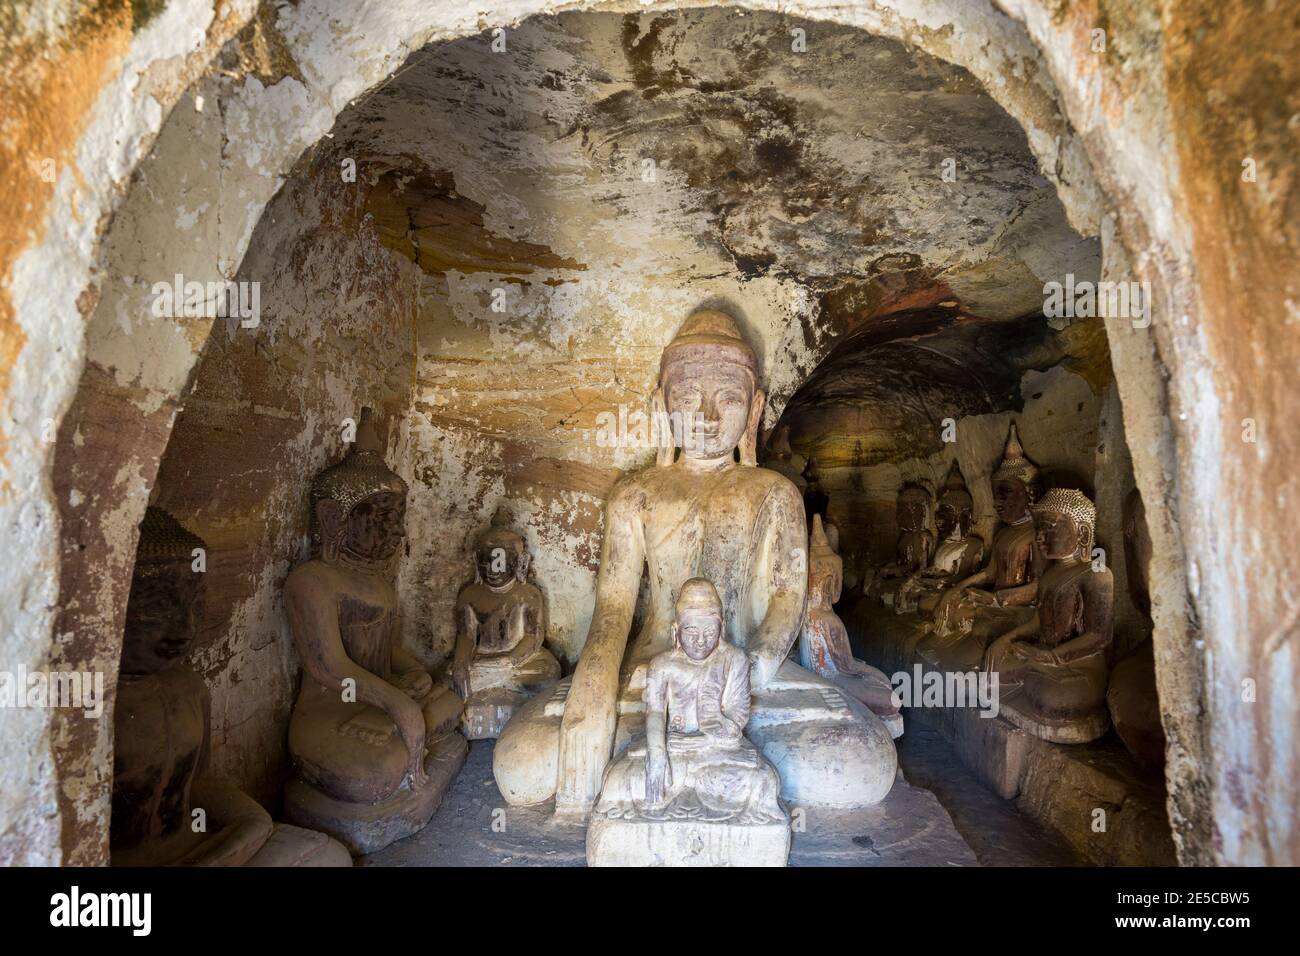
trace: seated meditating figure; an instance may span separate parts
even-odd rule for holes
[[[684,447],[661,449],[657,465],[624,477],[613,489],[605,509],[602,546],[591,625],[574,674],[518,709],[494,747],[494,774],[502,794],[513,805],[534,805],[554,799],[561,818],[585,819],[594,804],[607,764],[642,727],[648,663],[669,646],[675,594],[685,580],[698,575],[712,581],[721,595],[727,639],[747,656],[754,699],[747,736],[777,765],[785,798],[807,806],[857,807],[878,803],[892,786],[897,758],[889,732],[880,719],[825,680],[786,660],[801,627],[807,583],[806,524],[797,488],[779,473],[756,466],[757,432],[763,409],[756,357],[729,316],[712,310],[694,313],[664,351],[654,410],[700,423],[677,438]],[[631,635],[643,578],[646,584],[639,632]]]
[[[142,525],[127,608],[114,717],[114,768],[110,838],[111,865],[284,866],[351,866],[351,858],[343,846],[321,833],[279,824],[252,798],[207,772],[210,742],[210,696],[202,678],[182,662],[194,639],[201,613],[206,575],[191,568],[195,550],[205,544],[161,508],[148,507]]]
[[[984,539],[970,533],[973,517],[973,502],[958,464],[955,460],[950,469],[936,507],[935,519],[936,533],[939,542],[928,566],[910,577],[899,587],[895,608],[898,613],[907,613],[919,609],[924,615],[932,612],[942,591],[970,576],[978,569],[984,553]]]
[[[1001,713],[1018,726],[1046,740],[1062,743],[1088,742],[1102,735],[1110,727],[1105,698],[1113,633],[1113,576],[1108,568],[1092,564],[1096,510],[1092,502],[1080,491],[1054,488],[1034,507],[1035,547],[1051,562],[1038,581],[1038,611],[1032,619],[992,641],[985,654],[984,670],[998,673],[1001,691]]]
[[[896,504],[896,519],[900,532],[896,547],[896,561],[877,570],[869,589],[869,595],[876,597],[887,606],[893,606],[899,589],[910,577],[928,567],[932,555],[934,538],[930,530],[932,498],[927,488],[909,481],[899,491]]]
[[[456,602],[457,637],[451,668],[454,687],[466,703],[461,725],[469,740],[495,738],[518,706],[536,694],[539,688],[558,679],[561,670],[555,657],[544,646],[547,628],[546,604],[541,589],[527,581],[530,559],[523,537],[504,526],[504,516],[499,511],[488,530],[479,537],[475,551],[475,580],[461,589]]]
[[[289,724],[289,749],[298,775],[286,786],[285,805],[288,818],[337,837],[355,853],[369,853],[420,830],[434,813],[448,784],[465,759],[467,743],[457,731],[463,703],[450,688],[438,686],[417,659],[399,645],[400,606],[392,581],[393,567],[403,538],[407,484],[386,466],[368,408],[363,410],[352,448],[343,460],[318,474],[310,487],[316,554],[289,574],[283,593],[289,624],[305,672]]]
[[[960,580],[941,595],[926,626],[927,634],[917,644],[918,654],[932,665],[943,669],[965,671],[979,668],[989,641],[1030,618],[1037,591],[1037,580],[1044,561],[1035,551],[1031,507],[1039,492],[1040,477],[1037,466],[1026,458],[1012,422],[1002,462],[992,476],[993,504],[1001,525],[994,537],[990,559],[983,569]]]
[[[744,652],[723,640],[723,607],[714,585],[702,577],[683,583],[669,630],[671,646],[650,659],[644,691],[645,731],[607,769],[588,833],[588,862],[595,865],[785,865],[789,847],[789,820],[778,799],[779,781],[776,771],[744,736],[751,709],[749,662]]]
[[[881,671],[853,657],[846,628],[832,607],[840,599],[842,584],[842,561],[824,534],[821,517],[815,516],[809,544],[809,569],[808,602],[799,642],[799,662],[806,669],[830,680],[881,718],[895,739],[904,734],[900,700],[894,692],[887,676]]]

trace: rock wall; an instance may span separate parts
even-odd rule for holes
[[[1298,494],[1296,434],[1286,418],[1295,395],[1294,303],[1300,300],[1300,237],[1296,236],[1295,11],[1286,4],[1228,7],[1212,2],[945,2],[813,0],[782,7],[893,38],[965,67],[1026,131],[1027,144],[1081,234],[1101,233],[1106,273],[1150,281],[1157,301],[1150,331],[1107,328],[1133,468],[1152,525],[1157,674],[1168,711],[1170,811],[1182,861],[1285,864],[1298,858],[1293,792],[1300,752],[1294,697],[1297,606],[1288,594],[1286,513]],[[142,297],[128,279],[171,274],[181,262],[205,279],[234,275],[265,205],[302,153],[355,97],[378,84],[427,41],[474,34],[561,5],[513,0],[480,12],[457,3],[404,0],[368,5],[316,0],[281,6],[173,0],[133,23],[126,6],[85,18],[74,3],[55,3],[38,17],[23,5],[4,8],[5,98],[18,112],[1,147],[7,239],[0,247],[0,522],[25,560],[0,567],[0,629],[6,667],[112,666],[134,532],[209,323],[154,327],[136,321]],[[102,858],[107,737],[44,710],[8,713],[0,747],[0,860],[95,862]],[[201,177],[204,156],[222,188],[185,207],[196,243],[179,241],[185,229],[129,226],[156,198],[171,223],[187,177]],[[208,132],[186,136],[176,104],[198,113]],[[104,329],[134,327],[130,348],[114,350]]]

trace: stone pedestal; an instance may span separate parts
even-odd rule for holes
[[[1110,727],[1110,718],[1104,705],[1095,709],[1090,713],[1068,719],[1053,719],[1039,713],[1033,708],[1032,703],[1022,691],[1004,697],[1001,707],[1002,714],[1009,722],[1043,740],[1055,743],[1070,744],[1086,743],[1097,739],[1105,734]]]
[[[594,814],[587,832],[587,861],[589,866],[753,867],[786,866],[792,837],[788,821],[757,825],[689,820],[614,819]]]
[[[499,735],[513,714],[529,698],[526,694],[500,687],[470,695],[466,701],[460,725],[467,740],[496,739]]]
[[[407,789],[405,784],[386,800],[370,805],[345,802],[326,795],[297,777],[285,787],[284,814],[293,823],[326,833],[343,843],[354,856],[372,853],[421,830],[437,809],[447,788],[465,760],[468,744],[458,732],[444,735],[431,743],[425,761],[428,783],[417,791]]]

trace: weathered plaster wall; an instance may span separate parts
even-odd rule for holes
[[[153,500],[208,543],[207,598],[201,633],[189,661],[204,676],[212,697],[213,767],[274,808],[286,768],[285,745],[289,713],[301,671],[280,599],[288,569],[309,555],[309,481],[314,474],[341,456],[345,422],[356,422],[361,406],[371,406],[389,439],[389,464],[411,481],[411,448],[406,421],[414,386],[414,266],[380,245],[367,219],[361,186],[343,181],[335,151],[319,148],[267,207],[240,267],[238,280],[260,282],[262,314],[256,329],[219,319],[208,341],[159,468]]]
[[[1156,553],[1152,575],[1161,697],[1168,705],[1170,811],[1183,861],[1289,862],[1298,856],[1293,793],[1297,752],[1294,642],[1297,614],[1278,555],[1289,553],[1284,506],[1296,498],[1296,435],[1284,416],[1294,397],[1297,238],[1294,231],[1296,13],[1286,5],[1221,9],[1218,4],[998,2],[1006,18],[983,2],[794,3],[789,9],[896,37],[966,67],[1026,130],[1029,146],[1083,235],[1101,229],[1106,272],[1149,280],[1156,292],[1155,323],[1148,332],[1107,329],[1137,482],[1146,495]],[[98,267],[111,213],[139,200],[127,182],[173,106],[222,41],[249,22],[252,4],[175,0],[131,34],[123,17],[70,30],[71,16],[45,34],[18,8],[19,29],[5,30],[6,77],[23,117],[5,126],[5,198],[20,202],[0,275],[4,447],[0,465],[0,518],[10,551],[29,558],[0,567],[0,623],[6,666],[51,667],[97,632],[67,634],[54,623],[61,541],[77,540],[82,528],[58,529],[54,429],[92,449],[101,439],[66,422],[76,391],[101,394],[148,411],[176,402],[199,347],[142,335],[137,348],[166,358],[119,382],[110,366],[84,363],[86,316],[120,276]],[[221,158],[222,190],[193,228],[219,221],[223,252],[212,256],[213,273],[233,274],[265,202],[302,151],[352,98],[374,85],[430,39],[458,36],[556,6],[546,2],[503,3],[481,15],[457,4],[404,0],[372,5],[306,0],[259,17],[209,83],[222,117],[220,133],[206,147]],[[95,861],[97,816],[89,793],[103,787],[104,753],[69,745],[44,711],[6,712],[0,752],[0,858],[33,862]],[[94,469],[104,498],[83,539],[103,577],[84,611],[95,628],[114,616],[128,569],[112,559],[126,550],[169,429],[169,411],[138,422]],[[173,232],[142,233],[139,256],[167,276]],[[55,183],[41,183],[34,161],[47,149],[58,162]],[[1238,440],[1246,416],[1263,426],[1257,444]],[[1239,699],[1245,673],[1261,688],[1255,705]],[[1239,179],[1246,152],[1261,170],[1253,184]],[[1089,48],[1099,25],[1109,38],[1103,55]]]

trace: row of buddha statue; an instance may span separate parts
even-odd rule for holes
[[[898,493],[896,512],[899,534],[894,562],[879,568],[864,592],[864,599],[890,606],[900,615],[917,615],[921,627],[902,632],[903,646],[885,649],[891,663],[905,667],[912,658],[935,670],[997,673],[1002,714],[1011,722],[1042,739],[1062,743],[1084,743],[1101,737],[1113,724],[1138,734],[1150,734],[1154,687],[1146,704],[1107,693],[1113,655],[1115,587],[1111,569],[1094,555],[1096,508],[1083,491],[1055,487],[1042,494],[1040,469],[1026,456],[1013,422],[1001,461],[991,475],[991,491],[998,524],[990,547],[972,532],[973,502],[957,462],[953,462],[935,508],[929,491],[919,483],[905,483]],[[1153,749],[1145,745],[1140,760]]]
[[[499,519],[476,541],[474,578],[455,600],[455,644],[445,668],[433,673],[402,645],[395,573],[404,534],[407,483],[387,466],[370,411],[363,411],[351,449],[310,483],[311,556],[290,572],[282,591],[285,615],[304,672],[287,726],[292,775],[283,792],[283,825],[238,791],[218,799],[200,787],[209,736],[207,694],[201,678],[180,664],[194,636],[203,577],[185,564],[196,539],[167,514],[151,507],[142,530],[122,658],[113,818],[114,862],[254,863],[263,844],[290,844],[302,862],[340,862],[340,843],[354,855],[373,852],[426,826],[466,756],[467,739],[496,738],[492,769],[501,794],[511,806],[549,805],[557,825],[588,824],[588,857],[592,863],[740,863],[784,865],[789,846],[788,805],[862,808],[882,801],[895,781],[901,714],[884,675],[853,659],[844,627],[830,606],[840,597],[842,566],[818,518],[810,532],[802,492],[787,477],[756,466],[757,435],[764,405],[756,356],[728,315],[708,310],[694,313],[663,352],[654,407],[700,424],[647,469],[624,476],[608,497],[590,627],[573,673],[564,678],[547,641],[545,595],[529,578],[525,541]],[[201,837],[188,825],[192,808],[210,813],[219,838]],[[172,566],[156,575],[149,557],[165,538]]]

